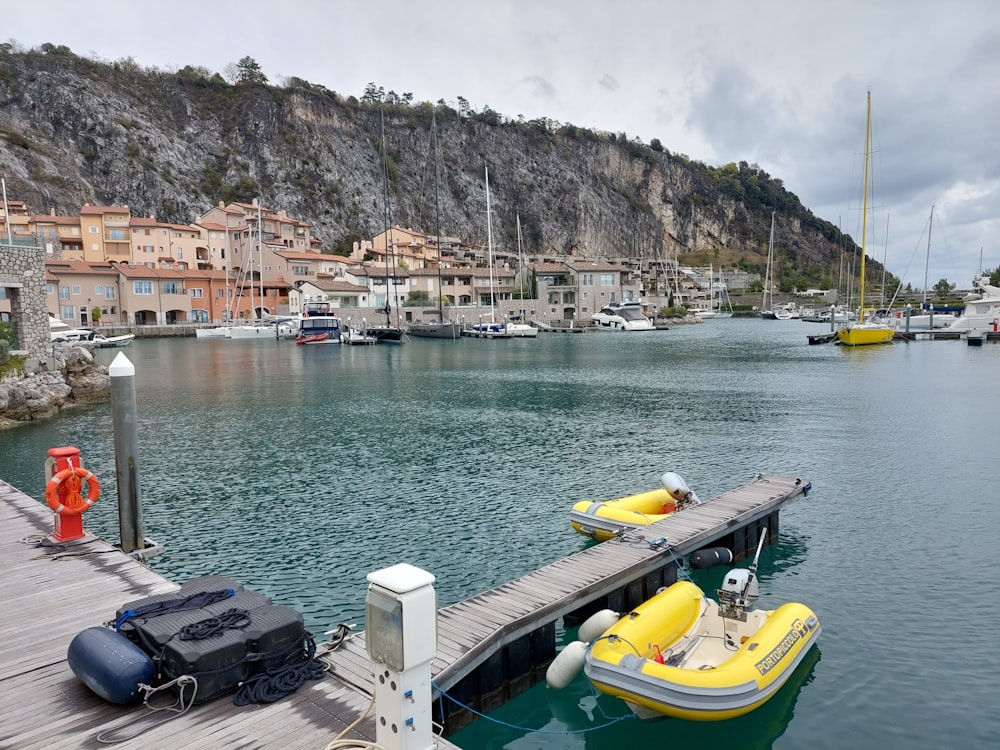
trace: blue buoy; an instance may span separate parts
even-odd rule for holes
[[[149,656],[124,636],[109,629],[101,627],[90,627],[76,634],[69,647],[67,657],[69,665],[76,676],[92,691],[109,702],[124,705],[136,703],[141,699],[139,684],[154,685],[155,677],[155,667]]]

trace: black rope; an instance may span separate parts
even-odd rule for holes
[[[236,706],[273,703],[294,692],[308,680],[322,678],[326,671],[322,662],[315,658],[316,647],[312,633],[306,632],[302,642],[294,644],[288,651],[281,664],[249,678],[242,683],[233,701]]]
[[[233,608],[218,616],[214,616],[185,626],[176,634],[180,640],[201,640],[221,635],[225,630],[238,629],[243,630],[251,624],[250,611],[242,609]]]
[[[232,588],[219,591],[200,592],[184,597],[156,602],[125,611],[114,621],[108,625],[113,624],[117,633],[130,619],[155,617],[166,613],[198,609],[233,596],[236,592]]]

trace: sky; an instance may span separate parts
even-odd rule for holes
[[[48,42],[69,47],[75,54],[109,62],[130,57],[143,66],[172,71],[190,64],[222,73],[245,55],[253,58],[274,85],[294,76],[358,98],[369,82],[420,101],[456,103],[460,95],[478,112],[486,105],[508,118],[544,119],[661,142],[666,149],[712,166],[744,161],[781,180],[814,214],[838,226],[860,243],[867,95],[872,94],[868,254],[915,288],[933,287],[941,278],[966,289],[979,270],[1000,267],[1000,3],[995,0],[757,0],[421,0],[239,0],[176,0],[164,6],[126,0],[37,0],[6,4],[0,15],[0,39],[29,48]]]

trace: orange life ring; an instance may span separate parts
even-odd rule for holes
[[[46,485],[45,497],[48,505],[54,512],[69,515],[75,515],[80,514],[87,510],[98,500],[100,493],[99,483],[95,475],[83,467],[71,467],[55,474]],[[86,499],[81,495],[83,481],[88,482],[88,493]],[[63,493],[59,493],[62,486]]]

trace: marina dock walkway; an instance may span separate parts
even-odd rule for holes
[[[354,635],[326,657],[333,667],[329,677],[306,683],[295,693],[271,705],[236,707],[227,698],[206,703],[157,725],[162,714],[106,703],[78,681],[66,662],[67,647],[78,632],[111,619],[122,603],[153,594],[175,591],[179,587],[103,541],[90,536],[72,547],[47,549],[33,543],[52,532],[52,516],[48,508],[0,480],[0,565],[3,569],[0,591],[4,607],[0,653],[0,748],[99,748],[98,735],[136,717],[129,731],[147,730],[115,746],[124,750],[159,747],[212,748],[322,748],[369,709],[374,688],[372,663],[367,655],[363,633]],[[809,483],[793,477],[760,477],[752,482],[618,539],[594,545],[505,584],[438,610],[438,650],[431,667],[435,691],[457,696],[475,710],[489,711],[540,679],[555,652],[555,622],[596,603],[618,602],[625,610],[665,583],[664,570],[671,571],[680,556],[746,530],[746,551],[765,525],[770,539],[777,537],[777,512],[784,503],[809,491]],[[347,736],[375,741],[373,710]],[[464,706],[447,721],[451,731],[472,719]],[[439,749],[455,747],[440,738]]]
[[[0,480],[0,599],[3,603],[0,649],[0,747],[13,750],[102,748],[113,747],[123,750],[148,750],[152,748],[290,750],[297,748],[320,750],[370,708],[371,697],[333,676],[307,682],[295,693],[273,704],[236,707],[228,697],[198,705],[179,715],[111,704],[98,697],[78,680],[67,664],[67,649],[77,632],[112,619],[121,604],[150,595],[176,591],[180,587],[93,535],[64,549],[38,547],[33,543],[53,532],[52,514],[47,507]],[[111,745],[100,743],[96,737],[132,719],[136,722],[113,737],[143,731],[135,738]],[[347,737],[376,741],[373,710]],[[156,706],[171,702],[167,696],[156,696]],[[441,739],[442,750],[456,747]]]

